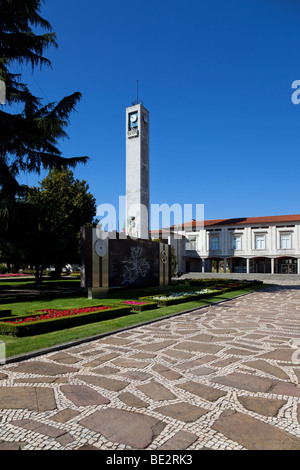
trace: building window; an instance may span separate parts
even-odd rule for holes
[[[210,237],[210,242],[209,247],[210,245],[210,250],[215,251],[217,251],[219,248],[219,238],[217,237]]]
[[[291,249],[291,234],[289,233],[282,233],[280,236],[280,248],[283,249]]]
[[[232,243],[232,248],[235,250],[241,250],[241,236],[233,236]]]
[[[255,238],[255,249],[265,249],[265,235],[256,235]]]

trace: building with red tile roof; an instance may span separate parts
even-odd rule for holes
[[[156,231],[151,231],[151,238],[159,238],[167,240],[174,247],[177,260],[177,268],[180,273],[191,272],[209,272],[213,270],[219,272],[224,272],[245,273],[296,274],[300,274],[300,214],[222,219],[198,221],[193,220],[189,222]]]

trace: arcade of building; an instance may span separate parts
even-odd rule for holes
[[[207,220],[203,222],[192,221],[170,229],[151,232],[151,239],[159,238],[166,240],[174,247],[177,260],[177,269],[179,273],[195,272],[265,273],[276,274],[300,274],[300,214],[292,215],[258,217],[215,220]]]

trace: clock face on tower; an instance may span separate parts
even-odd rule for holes
[[[129,129],[134,129],[138,127],[138,112],[134,112],[129,115]]]

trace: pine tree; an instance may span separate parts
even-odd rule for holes
[[[67,166],[73,168],[80,162],[87,163],[88,156],[67,158],[63,157],[58,147],[58,140],[63,137],[67,137],[66,127],[69,123],[69,116],[81,98],[81,94],[76,92],[55,103],[42,104],[41,100],[32,94],[26,84],[22,82],[22,76],[13,72],[14,63],[27,64],[33,71],[36,67],[51,66],[51,62],[44,55],[45,50],[51,46],[57,47],[56,36],[48,22],[40,16],[40,12],[42,0],[0,0],[0,81],[4,82],[6,90],[6,106],[0,105],[0,195],[2,199],[11,199],[22,193],[22,187],[18,182],[18,178],[21,172],[33,172],[40,173],[41,169],[63,168]],[[14,104],[18,105],[20,112],[13,114],[10,107]],[[35,34],[34,27],[46,32],[42,34]]]

